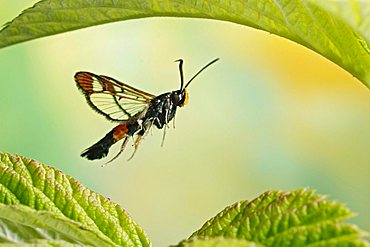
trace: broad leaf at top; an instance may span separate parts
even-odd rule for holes
[[[368,87],[370,87],[370,28],[370,1],[353,0],[345,1],[290,0],[202,0],[197,1],[191,0],[98,0],[94,1],[78,0],[45,0],[39,2],[33,7],[26,10],[11,22],[5,25],[4,29],[0,32],[0,47],[4,47],[21,42],[85,27],[123,20],[160,16],[206,18],[232,22],[264,30],[294,41],[311,49],[331,60],[355,76]],[[346,9],[345,13],[337,9]]]

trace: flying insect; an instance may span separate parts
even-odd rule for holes
[[[174,62],[179,62],[180,84],[180,89],[165,93],[158,96],[140,90],[128,85],[108,76],[95,74],[90,72],[77,72],[74,76],[77,86],[84,95],[90,107],[110,121],[119,123],[100,140],[96,143],[82,152],[81,156],[91,160],[100,159],[107,156],[111,146],[117,142],[123,139],[120,150],[108,163],[112,162],[123,152],[129,141],[133,136],[134,140],[134,151],[129,159],[130,160],[136,152],[142,139],[154,125],[159,129],[164,129],[162,141],[162,146],[165,135],[165,131],[170,121],[174,119],[178,107],[182,107],[186,105],[188,101],[188,95],[187,88],[190,84],[200,73],[219,59],[218,57],[210,62],[202,68],[185,84],[183,73],[183,60],[179,59]]]

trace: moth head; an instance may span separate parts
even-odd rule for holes
[[[173,100],[174,104],[180,107],[181,107],[185,106],[188,102],[188,92],[185,88],[184,90],[179,90],[175,92],[174,91]]]
[[[187,106],[189,96],[188,92],[185,88],[181,93],[181,98],[178,104],[181,107],[185,106],[186,104]]]
[[[219,58],[216,58],[200,69],[186,84],[184,83],[183,70],[183,60],[181,59],[176,60],[175,62],[179,62],[180,82],[180,89],[173,94],[174,96],[173,101],[177,106],[181,107],[185,106],[188,102],[188,94],[187,90],[186,90],[190,83],[204,70],[209,66],[219,60]]]

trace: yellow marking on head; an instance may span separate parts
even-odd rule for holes
[[[184,96],[185,98],[182,106],[183,106],[187,105],[188,101],[189,95],[187,91],[188,90],[183,91],[185,92]]]

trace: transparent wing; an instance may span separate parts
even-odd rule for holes
[[[134,88],[107,76],[101,76],[88,72],[79,72],[75,74],[75,80],[79,89],[83,92],[89,105],[96,111],[104,116],[108,119],[114,121],[124,121],[144,111],[148,108],[150,101],[156,96]]]

